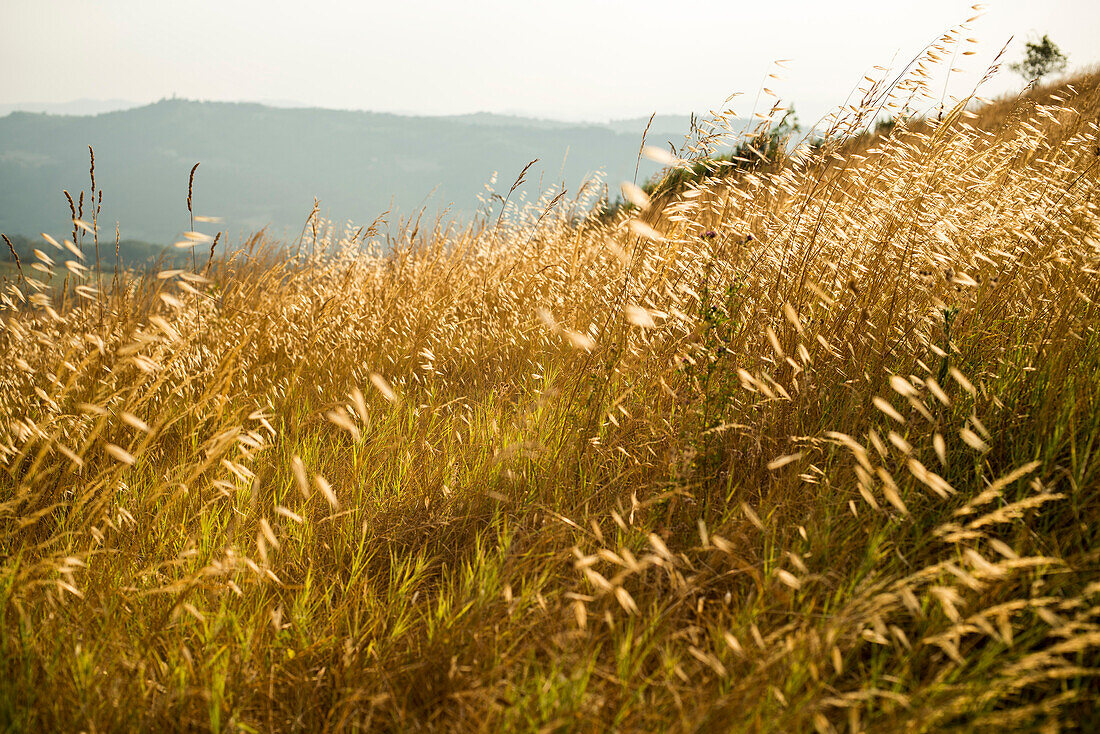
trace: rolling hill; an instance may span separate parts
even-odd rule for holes
[[[65,116],[16,112],[0,119],[0,230],[11,234],[64,233],[72,229],[63,190],[76,194],[88,185],[88,144],[95,148],[97,185],[105,192],[101,223],[108,227],[120,220],[123,238],[169,243],[189,227],[186,203],[188,172],[199,161],[193,204],[197,213],[223,217],[229,233],[249,232],[269,225],[276,234],[298,231],[318,196],[322,214],[337,220],[369,221],[392,206],[406,215],[426,205],[430,213],[447,208],[461,216],[475,213],[486,182],[499,171],[497,188],[506,189],[524,165],[537,157],[541,161],[528,173],[528,189],[562,181],[571,191],[595,171],[604,171],[612,185],[633,177],[645,118],[587,125],[483,113],[448,117],[415,117],[373,112],[275,108],[257,104],[200,102],[172,99],[142,107],[90,116]],[[656,117],[648,139],[653,144],[681,143],[689,127],[688,117]],[[642,160],[641,177],[654,172],[654,165]]]

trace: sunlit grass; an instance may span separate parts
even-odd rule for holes
[[[1028,99],[893,129],[887,137],[793,152],[774,168],[702,180],[652,203],[639,222],[599,220],[591,192],[543,199],[465,228],[408,224],[387,251],[332,225],[300,253],[271,242],[192,271],[168,271],[60,299],[13,276],[5,287],[0,386],[0,719],[11,730],[202,729],[240,731],[340,729],[922,731],[1089,723],[1097,691],[1100,402],[1097,76]],[[874,120],[871,106],[843,119],[853,130]]]

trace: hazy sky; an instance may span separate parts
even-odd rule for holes
[[[142,103],[173,95],[204,100],[285,100],[326,107],[437,114],[491,111],[588,120],[714,109],[733,91],[746,93],[729,104],[739,114],[748,115],[773,59],[792,59],[782,81],[768,80],[766,85],[793,102],[806,123],[842,100],[872,66],[903,63],[949,27],[974,15],[971,0],[850,0],[722,1],[514,0],[470,2],[435,0],[285,2],[273,0],[0,0],[0,102],[61,102],[81,98],[119,98]],[[1100,62],[1100,0],[992,0],[967,35],[978,39],[977,54],[958,59],[975,73],[958,81],[969,86],[1010,35],[1017,36],[1007,58],[1017,60],[1024,41],[1048,33],[1077,66]],[[1006,69],[989,93],[1021,85]]]

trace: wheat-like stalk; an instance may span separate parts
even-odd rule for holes
[[[193,189],[195,174],[200,164],[196,162],[191,169],[189,175],[187,199],[186,201],[190,219],[189,226],[189,232],[194,232],[194,216],[192,204]],[[197,262],[194,247],[192,243],[193,270],[197,273]]]
[[[6,243],[19,272],[21,281],[26,281],[25,275],[22,268],[22,264],[14,246],[6,234],[0,234],[4,241]]]

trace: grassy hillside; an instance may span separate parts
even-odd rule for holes
[[[334,228],[297,254],[276,243],[192,270],[169,270],[120,286],[87,284],[62,306],[31,283],[7,283],[0,346],[9,367],[0,378],[0,720],[8,730],[211,730],[872,731],[1095,729],[1100,688],[1100,370],[1097,79],[1077,78],[1045,100],[1005,102],[990,128],[960,106],[934,124],[900,125],[859,152],[836,146],[794,151],[775,166],[730,179],[701,178],[635,220],[590,217],[591,193],[546,198],[467,229],[411,222],[391,250],[362,251]],[[875,118],[869,103],[845,118],[853,131]]]

